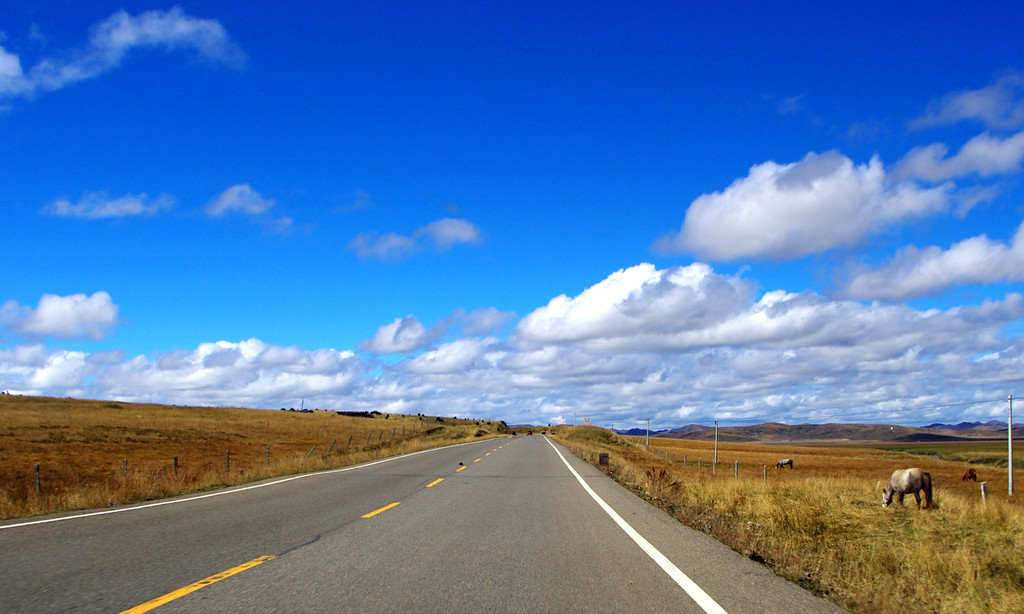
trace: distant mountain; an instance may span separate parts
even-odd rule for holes
[[[718,441],[733,442],[758,442],[767,443],[833,441],[949,441],[997,437],[1005,433],[1006,422],[990,421],[985,423],[976,422],[970,423],[964,422],[956,425],[934,424],[923,427],[912,427],[897,425],[871,424],[812,424],[788,425],[774,422],[740,427],[719,427],[718,432]],[[682,439],[711,440],[715,438],[715,427],[692,424],[684,427],[665,430],[650,431],[651,436]],[[645,436],[648,430],[641,428],[615,431],[628,436]],[[1024,436],[1024,432],[1016,432],[1015,437]]]

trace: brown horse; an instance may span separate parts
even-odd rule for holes
[[[894,471],[887,485],[883,490],[883,508],[887,507],[892,501],[895,494],[898,502],[902,507],[905,494],[913,494],[917,502],[917,507],[921,507],[921,494],[923,491],[926,509],[936,507],[932,499],[932,483],[930,474],[919,468],[912,468],[908,469],[901,469]]]
[[[978,478],[976,470],[974,468],[970,468],[962,475],[962,481],[968,481],[966,480],[977,481]]]

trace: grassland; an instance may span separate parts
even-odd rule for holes
[[[0,520],[59,511],[119,505],[245,483],[277,476],[337,467],[413,451],[506,434],[509,429],[501,422],[434,417],[376,414],[360,418],[331,412],[268,411],[232,408],[201,408],[0,395]],[[34,472],[39,465],[38,491]]]
[[[1024,507],[1019,494],[1008,498],[1006,470],[946,456],[946,446],[930,454],[913,454],[904,450],[822,446],[718,444],[718,465],[713,465],[713,442],[654,438],[648,451],[642,438],[626,438],[596,427],[557,427],[554,436],[578,456],[598,466],[599,453],[609,454],[609,464],[602,468],[621,483],[695,529],[705,531],[740,552],[852,612],[906,612],[979,613],[1024,611]],[[881,489],[893,469],[920,465],[933,475],[938,509],[917,510],[912,496],[907,507],[881,508]],[[988,487],[987,503],[982,504],[979,484],[959,479],[967,466],[974,466]],[[794,469],[774,469],[775,461],[785,457],[794,459]],[[956,444],[958,452],[970,456],[969,445]]]

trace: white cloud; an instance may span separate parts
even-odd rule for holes
[[[249,184],[237,184],[227,189],[209,203],[206,209],[207,214],[212,217],[217,217],[236,212],[246,215],[259,215],[264,213],[274,206],[275,202],[273,199],[267,199],[252,189]]]
[[[894,174],[901,177],[922,179],[932,182],[940,182],[950,179],[976,174],[983,178],[995,175],[1020,173],[1021,169],[1021,161],[1024,157],[1024,131],[1006,138],[991,135],[987,132],[969,140],[955,156],[947,157],[948,149],[945,145],[939,143],[913,149],[895,167]]]
[[[263,197],[259,192],[252,189],[249,184],[237,184],[227,189],[209,203],[206,208],[206,213],[211,217],[222,217],[230,214],[237,213],[251,217],[263,225],[267,232],[278,235],[286,235],[292,231],[294,224],[292,218],[285,216],[275,218],[269,214],[269,210],[275,206],[275,200]]]
[[[463,219],[445,218],[431,223],[418,230],[413,236],[419,238],[426,238],[434,242],[439,250],[445,250],[459,244],[479,244],[482,240],[480,231],[476,226]]]
[[[349,249],[355,251],[359,259],[375,259],[389,261],[397,261],[420,250],[413,238],[393,233],[387,233],[383,235],[378,235],[374,233],[362,233],[353,238],[348,245]]]
[[[918,128],[936,125],[946,125],[968,120],[976,120],[993,129],[1017,129],[1024,126],[1024,74],[1012,73],[1001,78],[992,84],[975,90],[965,90],[948,94],[939,99],[929,103],[923,116],[910,122],[911,127]]]
[[[936,246],[921,248],[910,246],[901,249],[887,266],[875,269],[853,271],[838,287],[837,296],[860,299],[904,300],[938,293],[949,288],[961,285],[1024,281],[1024,224],[1022,224],[1009,244],[994,241],[983,235],[965,239],[944,250]]]
[[[20,306],[14,301],[8,301],[0,307],[0,324],[18,334],[42,336],[63,339],[81,339],[100,340],[106,337],[119,323],[118,307],[114,304],[108,293],[101,291],[89,296],[78,294],[63,296],[46,294],[42,296],[36,309]]]
[[[471,336],[491,334],[510,323],[517,315],[513,312],[503,312],[491,306],[491,308],[474,310],[460,315],[457,319],[457,323],[461,327],[463,334]]]
[[[944,209],[948,205],[947,187],[923,189],[909,183],[889,185],[882,164],[876,156],[866,165],[855,166],[849,158],[833,151],[819,155],[812,152],[799,162],[782,165],[768,162],[752,167],[748,176],[737,180],[723,191],[700,196],[690,205],[679,233],[661,238],[654,246],[657,251],[668,254],[691,253],[705,259],[731,261],[746,258],[790,259],[858,243],[864,236],[881,231],[886,225],[932,214]]]
[[[93,27],[87,47],[56,57],[42,59],[25,72],[18,56],[0,46],[0,100],[32,96],[38,93],[57,90],[78,82],[96,77],[119,66],[133,49],[148,47],[168,50],[191,49],[204,59],[221,64],[237,67],[245,63],[245,55],[229,38],[222,25],[215,20],[199,19],[186,14],[179,6],[166,11],[154,10],[132,16],[121,10]]]
[[[390,261],[397,261],[421,251],[425,245],[432,245],[439,251],[446,251],[459,244],[480,244],[482,240],[482,233],[475,225],[463,219],[445,218],[423,226],[409,236],[391,232],[381,235],[374,233],[362,233],[353,238],[348,245],[349,249],[355,251],[359,259],[374,259]]]
[[[448,373],[464,371],[480,358],[488,348],[499,342],[494,337],[484,339],[461,339],[441,345],[409,360],[405,365],[406,370],[413,373],[427,374]]]
[[[422,325],[418,319],[412,316],[404,318],[396,318],[392,323],[381,326],[373,337],[364,341],[359,345],[360,349],[378,354],[411,353],[426,346],[436,337]]]
[[[45,210],[49,214],[61,217],[67,217],[87,219],[94,219],[139,216],[152,216],[174,207],[174,200],[171,196],[164,194],[151,201],[145,193],[137,195],[128,194],[117,198],[111,198],[102,192],[86,193],[76,204],[64,199],[59,199],[50,204]]]

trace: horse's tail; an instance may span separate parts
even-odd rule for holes
[[[925,509],[932,508],[937,508],[933,501],[933,491],[930,473],[926,472],[922,472],[922,490],[924,494],[925,504]]]

